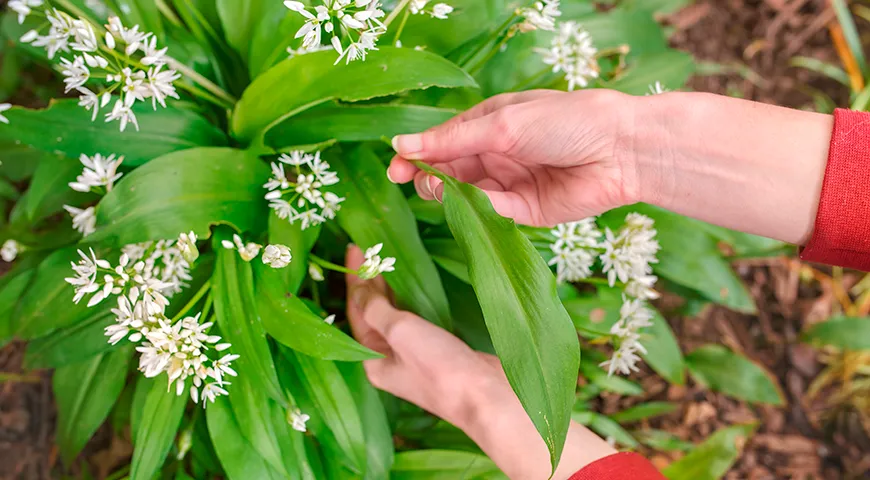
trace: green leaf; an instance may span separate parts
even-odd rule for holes
[[[40,160],[27,191],[18,204],[23,206],[25,215],[30,223],[35,223],[47,216],[62,210],[63,205],[68,204],[76,206],[98,198],[95,194],[77,192],[71,189],[68,184],[76,180],[77,176],[81,174],[83,166],[77,159],[68,158],[50,154],[44,154]]]
[[[113,0],[117,6],[125,25],[139,25],[142,31],[150,32],[154,33],[161,42],[165,41],[161,14],[157,6],[157,2],[153,1],[121,0]]]
[[[282,2],[276,2],[268,1],[264,8],[273,10],[259,20],[253,31],[247,62],[250,78],[254,79],[277,63],[287,58],[288,54],[287,48],[292,46],[297,47],[301,46],[302,39],[294,38],[296,33],[306,20],[303,16],[289,11]]]
[[[670,480],[718,480],[725,475],[738,458],[746,442],[755,432],[756,424],[734,426],[719,430],[688,454],[665,469],[662,473]]]
[[[407,46],[424,45],[427,50],[440,54],[445,55],[481,34],[485,34],[494,29],[505,20],[510,13],[509,3],[505,0],[454,0],[449,4],[455,8],[455,15],[451,15],[445,20],[434,22],[427,15],[411,15],[401,37],[403,44]]]
[[[137,404],[134,395],[133,438],[134,449],[130,470],[130,480],[145,480],[152,479],[162,466],[172,446],[188,401],[189,389],[185,388],[181,395],[176,395],[174,391],[167,391],[167,386],[163,378],[159,378],[149,384],[142,385],[151,387],[145,392],[140,393],[137,385],[136,395],[145,400],[141,405],[141,411],[136,412]]]
[[[17,336],[23,339],[32,339],[48,334],[57,329],[71,325],[99,313],[100,309],[108,310],[110,307],[107,301],[92,309],[86,308],[87,300],[83,299],[79,304],[73,303],[74,288],[63,279],[73,274],[69,264],[80,259],[76,247],[68,247],[54,252],[40,264],[34,277],[20,301],[13,322]]]
[[[621,424],[636,422],[641,420],[668,414],[677,410],[677,405],[670,402],[645,402],[610,415],[611,419]]]
[[[259,263],[255,269],[256,283],[256,307],[264,329],[271,336],[284,345],[304,354],[325,360],[358,361],[382,357],[381,355],[363,346],[337,328],[324,322],[323,318],[311,311],[299,298],[283,288],[280,271]]]
[[[627,431],[615,421],[608,417],[593,411],[577,411],[572,414],[572,419],[577,422],[588,427],[599,435],[604,438],[611,438],[619,444],[631,448],[635,448],[638,444],[637,440]]]
[[[481,306],[494,345],[512,387],[547,445],[553,470],[557,467],[567,433],[577,380],[580,358],[579,344],[571,320],[557,295],[555,278],[542,258],[513,222],[498,215],[483,192],[475,187],[462,183],[431,170],[445,181],[443,199],[448,223],[469,264],[469,275]]]
[[[619,376],[611,376],[599,366],[600,362],[595,359],[591,359],[588,355],[584,355],[580,364],[580,372],[590,383],[599,387],[603,390],[616,393],[627,396],[634,396],[643,394],[643,388],[635,382]]]
[[[870,318],[864,317],[848,317],[838,316],[813,325],[802,334],[801,341],[820,346],[833,346],[840,349],[856,351],[863,350],[870,350]]]
[[[294,354],[290,349],[281,349],[283,353],[297,370],[298,376],[313,402],[317,413],[328,427],[341,451],[357,471],[364,472],[367,459],[366,444],[362,424],[354,398],[338,368],[334,362],[316,359],[302,354]]]
[[[717,240],[702,227],[699,222],[656,207],[644,204],[637,204],[613,210],[599,217],[599,223],[614,230],[621,226],[627,213],[636,212],[646,215],[654,220],[661,249],[657,255],[659,262],[652,266],[656,274],[677,284],[696,290],[712,301],[743,313],[753,313],[757,311],[754,301],[745,286],[718,249]]]
[[[337,158],[331,157],[330,163],[342,180],[335,188],[339,195],[347,199],[338,214],[338,222],[356,244],[364,249],[383,242],[382,257],[396,257],[398,273],[384,275],[400,305],[407,308],[433,323],[449,330],[451,323],[449,306],[437,269],[428,254],[419,235],[415,218],[400,188],[388,180],[385,167],[371,150],[359,147]]]
[[[337,363],[338,367],[344,377],[357,405],[364,432],[367,454],[366,472],[363,478],[367,480],[378,480],[389,478],[388,474],[394,462],[394,448],[392,435],[384,407],[378,392],[369,383],[362,365],[358,363]]]
[[[224,228],[214,233],[213,245],[217,258],[212,290],[217,323],[226,341],[233,345],[233,352],[241,356],[235,363],[240,376],[246,376],[256,390],[282,404],[286,404],[286,398],[280,387],[265,332],[256,310],[252,270],[250,263],[243,261],[235,249],[226,249],[221,246],[221,240],[231,238]]]
[[[244,1],[234,0],[216,0],[217,9],[227,42],[241,55],[243,59],[247,59],[253,32],[259,22],[263,20],[265,11],[269,0],[248,0]]]
[[[27,346],[24,363],[28,369],[57,368],[89,358],[118,348],[108,343],[105,334],[105,328],[115,323],[116,315],[105,309],[69,327],[58,330],[48,335],[30,341]]]
[[[642,337],[641,341],[646,351],[641,356],[648,365],[671,384],[681,385],[685,384],[685,373],[686,365],[678,342],[668,322],[655,307],[649,304],[648,308],[654,313],[651,322],[651,326],[641,330]]]
[[[764,403],[780,406],[785,405],[785,399],[781,389],[772,374],[761,366],[745,357],[719,345],[705,345],[688,354],[685,360],[691,374],[696,381],[712,390],[721,392],[739,399],[757,403]]]
[[[283,269],[278,270],[281,278],[281,285],[285,287],[290,294],[297,294],[308,273],[308,262],[310,253],[318,239],[321,231],[321,226],[312,226],[302,231],[300,222],[291,223],[284,219],[279,218],[273,211],[269,217],[268,223],[269,233],[269,243],[285,245],[290,248],[293,257],[291,263]]]
[[[230,480],[246,480],[250,479],[277,480],[286,478],[267,462],[263,458],[243,436],[239,424],[235,418],[226,397],[220,397],[207,406],[206,413],[209,433],[221,464]]]
[[[689,451],[693,449],[694,445],[681,439],[672,433],[660,430],[652,429],[645,429],[632,432],[634,436],[638,441],[647,446],[656,450],[665,451]]]
[[[208,236],[211,224],[228,223],[242,231],[265,229],[266,209],[262,185],[268,176],[268,167],[250,154],[240,150],[221,148],[198,148],[166,155],[157,159],[127,175],[102,200],[97,209],[97,231],[87,238],[90,241],[123,245],[151,240],[176,238],[179,233],[191,231],[202,237]]]
[[[36,273],[36,269],[31,267],[20,271],[14,271],[5,273],[0,279],[0,347],[10,341],[16,330],[15,315],[15,311],[19,301],[23,296],[31,281],[34,277]]]
[[[333,140],[341,142],[376,141],[384,137],[392,137],[399,134],[416,133],[445,122],[458,113],[454,110],[418,105],[345,105],[332,102],[318,106],[292,117],[270,129],[265,136],[265,144],[274,149],[290,146],[315,144]]]
[[[111,353],[98,355],[87,361],[62,367],[56,370],[53,376],[53,390],[58,411],[56,441],[66,464],[70,465],[75,458],[108,415],[124,387],[128,365],[134,351],[132,345]]]
[[[232,133],[239,141],[248,142],[288,118],[321,103],[336,100],[351,102],[386,96],[405,91],[433,87],[469,87],[475,85],[474,80],[456,66],[443,58],[433,54],[408,48],[381,47],[379,51],[370,53],[365,62],[354,62],[348,65],[333,65],[336,55],[334,51],[325,51],[302,55],[283,61],[260,76],[249,86],[236,106],[232,119]],[[293,79],[292,87],[286,84],[287,79]]]
[[[649,93],[649,86],[659,81],[666,88],[670,90],[677,90],[685,84],[694,71],[694,62],[692,56],[683,52],[672,50],[643,54],[636,57],[629,62],[628,69],[625,74],[613,81],[604,83],[605,87],[634,95],[641,95]]]
[[[96,153],[107,154],[116,153],[125,156],[124,166],[137,166],[170,152],[202,146],[226,146],[227,140],[223,133],[198,114],[189,110],[171,107],[155,111],[148,105],[141,103],[133,107],[140,127],[138,133],[132,125],[124,132],[120,132],[117,122],[106,123],[101,117],[91,122],[91,113],[77,105],[77,99],[53,101],[45,110],[32,110],[17,106],[4,113],[11,123],[0,130],[0,141],[19,142],[47,152],[59,152],[71,158],[78,158],[82,153],[92,155]]]
[[[2,163],[0,163],[0,176],[1,176],[13,182],[20,182],[32,176],[42,157],[50,154],[41,150],[35,149],[28,146],[15,144],[14,141],[4,141],[0,140],[0,152],[2,152]]]
[[[483,455],[468,452],[445,450],[418,450],[405,452],[396,455],[390,478],[397,480],[434,480],[447,478],[466,479],[503,479],[507,478],[490,459]]]
[[[457,278],[467,283],[471,283],[468,271],[468,266],[466,262],[464,254],[456,241],[451,238],[434,238],[424,240],[424,244],[433,260],[439,266]]]

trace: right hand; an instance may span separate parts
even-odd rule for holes
[[[443,124],[419,134],[397,136],[393,142],[397,153],[388,170],[389,179],[399,184],[414,180],[419,195],[425,199],[442,198],[440,180],[417,169],[409,160],[420,160],[461,181],[473,184],[484,190],[498,213],[526,225],[549,226],[600,214],[610,209],[638,201],[637,174],[619,141],[630,137],[629,127],[633,125],[631,97],[613,91],[593,90],[566,93],[548,89],[494,96]]]

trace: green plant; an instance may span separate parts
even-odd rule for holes
[[[59,411],[58,444],[69,462],[109,414],[129,419],[134,447],[130,478],[152,478],[157,472],[237,478],[382,478],[421,463],[435,475],[481,459],[453,451],[465,440],[403,442],[401,449],[430,448],[396,454],[391,429],[412,440],[435,422],[409,405],[376,394],[358,362],[376,356],[332,323],[343,308],[339,287],[343,247],[349,240],[369,249],[360,276],[384,275],[402,306],[459,335],[479,350],[498,351],[507,375],[548,446],[555,466],[571,416],[628,447],[637,443],[617,422],[590,411],[585,401],[601,392],[640,393],[639,385],[611,374],[635,369],[640,355],[669,382],[684,383],[686,369],[712,386],[739,395],[707,357],[735,355],[712,349],[684,358],[665,319],[643,301],[656,297],[654,272],[695,305],[712,301],[749,313],[755,306],[718,246],[726,242],[738,256],[779,252],[781,245],[706,225],[642,204],[551,230],[519,227],[495,214],[481,191],[446,177],[446,204],[427,204],[387,180],[383,160],[391,154],[383,138],[425,129],[494,94],[532,88],[607,87],[635,94],[681,86],[693,70],[690,56],[670,49],[648,6],[626,1],[605,12],[583,0],[564,2],[560,32],[551,33],[557,3],[462,0],[426,7],[415,1],[379,2],[304,3],[267,0],[50,1],[14,0],[2,21],[2,34],[22,52],[56,68],[80,98],[53,101],[45,110],[0,106],[0,203],[11,212],[2,222],[3,258],[16,264],[0,281],[0,340],[29,340],[26,362],[30,368],[57,368],[55,390]],[[753,400],[778,402],[777,387],[763,383]],[[554,36],[579,45],[571,56],[551,49]],[[614,340],[617,354],[609,360],[596,346]],[[426,419],[416,428],[398,426],[415,415]],[[766,376],[750,363],[741,367],[763,382]],[[578,370],[587,378],[586,387],[576,392]],[[623,422],[655,414],[628,412]],[[189,405],[188,397],[206,405],[205,412]],[[559,288],[546,262],[556,265]],[[609,278],[590,277],[594,266]],[[479,475],[494,474],[484,461]],[[521,375],[531,364],[536,375]]]

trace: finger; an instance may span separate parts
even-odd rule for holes
[[[353,334],[361,344],[382,354],[389,355],[391,351],[388,343],[382,333],[390,328],[390,323],[396,321],[399,317],[398,312],[392,305],[386,297],[387,289],[384,281],[371,280],[365,281],[353,274],[347,274],[347,315]],[[363,253],[358,247],[354,246],[348,250],[346,263],[349,269],[358,269],[363,262]]]
[[[434,198],[433,192],[430,188],[429,179],[430,175],[423,171],[418,171],[414,177],[414,182],[415,188],[419,196],[424,200],[433,200]]]
[[[413,180],[414,176],[418,170],[417,167],[412,164],[407,160],[397,155],[393,157],[387,170],[387,177],[392,183],[403,184]]]
[[[506,106],[519,104],[558,94],[563,93],[555,90],[532,90],[521,92],[500,94],[485,100],[479,103],[470,109],[451,119],[447,123],[462,122],[488,115]]]
[[[501,216],[512,219],[521,224],[529,225],[533,224],[531,212],[528,202],[519,194],[515,192],[507,191],[483,190],[488,197],[495,211]]]
[[[393,145],[398,154],[404,158],[435,163],[451,161],[459,158],[488,152],[501,153],[507,150],[511,145],[507,127],[500,112],[495,112],[482,117],[459,123],[450,123],[439,126],[418,134],[396,136],[393,140]]]

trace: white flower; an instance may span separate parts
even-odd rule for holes
[[[150,90],[150,95],[152,99],[152,108],[156,111],[156,104],[159,103],[162,107],[166,108],[165,97],[171,97],[176,99],[180,98],[176,91],[173,82],[181,78],[181,75],[174,70],[168,70],[161,72],[162,65],[158,65],[149,69],[147,73],[147,81],[146,88]]]
[[[653,84],[649,85],[648,90],[649,88],[649,93],[646,95],[656,95],[666,93],[671,91],[665,87],[660,81],[657,81]]]
[[[309,275],[312,280],[319,282],[324,281],[323,270],[317,265],[313,263],[309,263],[308,269]]]
[[[453,7],[447,4],[443,3],[439,3],[433,6],[433,7],[431,16],[438,19],[447,19],[448,15],[454,11]]]
[[[138,121],[130,106],[125,104],[124,100],[117,100],[113,108],[112,112],[106,115],[106,122],[118,120],[120,121],[120,131],[122,132],[125,130],[128,123],[132,123],[135,127],[137,131],[139,130]]]
[[[157,40],[156,36],[151,36],[149,40],[146,40],[142,43],[140,48],[144,55],[141,61],[144,66],[157,66],[166,64],[165,55],[169,47],[165,47],[160,50],[157,45]]]
[[[408,6],[409,10],[410,10],[411,14],[420,14],[424,13],[424,10],[429,0],[411,0]]]
[[[263,263],[277,269],[286,267],[291,262],[292,258],[290,249],[286,246],[278,244],[280,245],[269,245],[264,248],[262,259]]]
[[[38,7],[42,6],[43,2],[42,0],[10,0],[7,5],[9,9],[17,13],[18,15],[18,23],[22,24],[28,15],[32,12],[32,8]]]
[[[105,187],[107,191],[111,191],[114,183],[123,175],[116,171],[125,158],[121,155],[116,159],[114,154],[104,157],[100,154],[96,154],[92,157],[82,154],[79,161],[84,165],[83,173],[77,177],[76,181],[68,184],[72,189],[81,192],[89,192],[95,187]]]
[[[283,164],[273,162],[271,165],[273,175],[263,187],[267,189],[271,192],[280,189],[286,189],[290,188],[290,182],[287,180]],[[280,198],[280,194],[279,196],[276,198]]]
[[[556,240],[549,246],[554,255],[548,264],[557,266],[557,279],[558,283],[567,282],[575,282],[587,278],[592,275],[591,268],[595,261],[597,254],[594,249],[598,248],[598,244],[601,233],[597,228],[594,218],[589,218],[576,222],[572,222],[558,225],[550,232]]]
[[[260,250],[262,247],[255,243],[244,244],[241,238],[238,234],[234,234],[232,243],[228,240],[222,240],[222,246],[227,249],[234,249],[238,250],[240,256],[244,261],[249,262],[258,255]]]
[[[9,124],[9,121],[2,113],[12,108],[12,105],[8,103],[0,103],[0,123],[1,123]]]
[[[111,266],[108,261],[96,258],[94,251],[90,249],[90,257],[82,251],[78,250],[81,260],[77,263],[71,263],[72,268],[76,276],[74,277],[65,278],[65,281],[75,287],[74,303],[78,303],[85,295],[95,292],[100,289],[100,285],[96,283],[98,271],[98,269],[110,270]]]
[[[10,263],[14,261],[17,257],[20,250],[20,246],[16,240],[12,239],[7,239],[0,248],[0,259],[6,262]]]
[[[573,91],[577,86],[584,87],[588,85],[590,80],[598,77],[599,68],[596,60],[597,50],[593,45],[589,33],[582,29],[576,22],[569,21],[560,23],[559,32],[552,40],[550,48],[546,49],[540,48],[534,50],[541,55],[544,63],[553,66],[553,73],[564,72],[569,85],[569,90]]]
[[[636,299],[625,299],[620,311],[620,320],[612,326],[610,332],[615,338],[619,345],[615,350],[611,359],[602,363],[601,367],[607,367],[609,376],[617,372],[626,376],[633,371],[638,371],[637,363],[641,360],[638,353],[646,354],[646,350],[640,342],[640,329],[652,326],[652,313],[642,300]]]
[[[282,199],[277,199],[270,201],[269,206],[273,210],[274,210],[277,216],[282,219],[293,221],[298,214],[298,213],[295,209],[290,203]]]
[[[329,325],[333,325],[335,320],[336,315],[334,314],[333,314],[324,318],[324,322]]]
[[[615,235],[609,228],[605,230],[606,239],[603,245],[605,251],[600,256],[604,272],[608,274],[608,282],[612,287],[617,279],[623,283],[627,283],[630,279],[643,277],[652,273],[651,264],[657,263],[656,255],[660,247],[655,239],[656,231],[653,227],[653,222],[650,218],[633,212],[626,217],[626,223]]]
[[[344,198],[322,188],[334,185],[340,181],[336,172],[329,170],[330,165],[321,159],[320,152],[310,154],[299,151],[294,151],[289,154],[283,154],[271,164],[272,176],[264,186],[268,191],[264,197],[270,201],[269,206],[275,211],[279,218],[287,219],[292,223],[301,221],[303,230],[313,225],[317,225],[335,217]],[[295,171],[295,183],[287,179],[286,165],[292,166]],[[283,198],[286,195],[292,196],[295,201],[295,206]]]
[[[61,74],[64,76],[65,92],[72,90],[85,84],[90,76],[90,71],[84,62],[84,58],[80,56],[75,56],[72,62],[65,58],[61,59]]]
[[[310,419],[309,415],[303,413],[298,408],[288,412],[288,421],[291,425],[294,430],[301,432],[306,432],[306,422]]]
[[[382,243],[367,249],[364,255],[365,260],[359,269],[357,275],[362,279],[366,280],[375,278],[382,273],[391,272],[395,270],[394,266],[396,262],[396,258],[388,257],[383,259],[378,255],[382,249],[383,245]]]
[[[386,26],[379,20],[385,15],[378,0],[323,0],[323,5],[314,6],[311,12],[302,2],[289,0],[283,3],[290,10],[296,12],[305,18],[305,23],[296,33],[295,38],[302,38],[301,50],[310,51],[321,46],[323,33],[330,35],[330,43],[339,56],[335,63],[346,57],[347,61],[364,60],[368,50],[375,50],[376,38],[386,31]],[[348,47],[344,48],[343,39],[348,41]]]
[[[141,45],[151,34],[147,32],[139,32],[139,26],[135,24],[132,28],[127,28],[122,25],[119,18],[114,16],[109,18],[109,22],[106,26],[110,36],[118,35],[127,46],[125,50],[126,55],[130,56],[139,49]],[[114,46],[109,47],[114,49]]]
[[[655,291],[653,287],[657,280],[657,277],[653,275],[645,275],[633,278],[626,284],[625,293],[635,298],[646,300],[650,300],[659,298],[659,293]]]
[[[215,383],[209,383],[204,386],[202,392],[202,397],[203,407],[205,407],[207,402],[214,403],[216,397],[221,396],[228,395],[228,392],[219,385]]]
[[[540,0],[532,7],[520,9],[519,13],[523,18],[523,22],[519,25],[520,31],[526,32],[540,29],[550,31],[555,29],[556,17],[561,16],[560,5],[560,0]]]
[[[70,45],[73,50],[83,52],[96,52],[99,48],[99,43],[96,35],[90,23],[79,20],[74,20],[72,23],[74,28],[72,32],[73,34],[74,40]]]
[[[105,107],[111,99],[111,95],[107,92],[100,96],[97,95],[90,90],[84,87],[78,87],[77,90],[80,94],[78,105],[83,107],[89,111],[93,110],[92,121],[95,121],[99,113],[100,108]]]
[[[198,258],[199,254],[196,244],[197,238],[195,233],[192,231],[188,233],[181,233],[176,244],[177,247],[185,261],[192,263]]]
[[[293,151],[289,154],[281,154],[279,157],[279,161],[283,163],[295,166],[300,166],[305,165],[309,163],[313,160],[313,156],[302,151]]]
[[[96,225],[95,208],[92,206],[85,209],[81,209],[68,205],[64,205],[63,208],[72,216],[73,228],[81,233],[85,238],[96,230]]]
[[[39,35],[38,31],[34,30],[30,30],[20,37],[19,41],[23,43],[30,43],[37,39]]]

